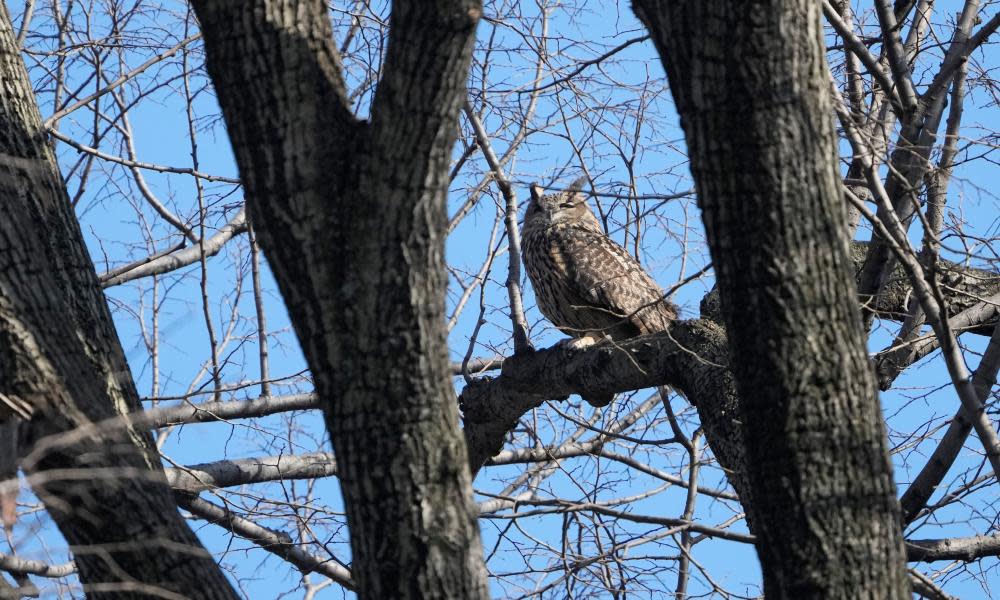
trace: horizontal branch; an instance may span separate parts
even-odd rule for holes
[[[313,393],[273,396],[262,396],[251,400],[221,401],[192,404],[185,403],[177,406],[149,409],[137,414],[131,415],[131,421],[134,427],[155,429],[173,425],[200,423],[262,417],[282,412],[319,409],[318,397]]]
[[[1000,556],[1000,536],[977,536],[965,538],[949,538],[937,540],[911,540],[906,542],[908,560],[912,562],[929,562],[943,560],[960,560],[969,562],[988,556]]]
[[[22,468],[35,463],[48,453],[54,452],[97,434],[125,428],[142,429],[153,429],[173,425],[222,421],[260,417],[276,413],[319,408],[316,394],[297,394],[285,396],[267,396],[248,401],[207,402],[152,409],[111,418],[81,426],[69,431],[51,435],[37,441],[28,455],[22,458]]]
[[[992,335],[993,328],[1000,320],[1000,273],[965,266],[959,263],[941,259],[935,264],[935,274],[942,289],[946,294],[949,323],[961,332],[987,336]],[[872,300],[869,309],[881,319],[903,322],[908,316],[909,303],[914,293],[908,275],[898,263],[887,280],[886,284]],[[714,289],[703,298],[701,305],[701,313],[703,317],[721,321],[718,291]],[[856,241],[851,243],[850,256],[856,273],[861,273],[871,242]],[[930,338],[919,343],[934,345],[928,352],[936,348],[936,343]]]
[[[508,358],[503,361],[499,377],[481,377],[465,387],[460,395],[471,468],[474,472],[499,451],[508,432],[514,428],[522,415],[549,399],[565,398],[571,394],[605,395],[666,384],[683,393],[698,410],[710,444],[745,506],[750,489],[744,484],[742,434],[738,419],[738,400],[733,379],[728,367],[728,346],[723,328],[708,319],[675,322],[669,332],[638,337],[618,344],[606,342],[582,349],[572,349],[562,346]]]
[[[473,375],[478,375],[486,371],[496,370],[500,368],[504,359],[501,357],[489,359],[485,358],[473,359],[468,362],[467,368],[469,373]],[[453,376],[459,376],[463,374],[463,365],[460,361],[450,364],[450,371]]]
[[[484,466],[497,466],[514,464],[537,463],[586,456],[598,457],[625,464],[631,468],[661,480],[685,489],[690,486],[687,479],[668,473],[637,460],[633,457],[613,452],[604,447],[608,440],[599,438],[584,442],[572,442],[557,446],[537,447],[527,447],[505,450],[488,460]],[[738,500],[737,496],[730,492],[698,485],[698,493],[712,497],[728,500]]]
[[[521,506],[544,506],[554,507],[555,512],[562,513],[589,512],[639,523],[679,528],[683,530],[694,532],[705,536],[743,543],[756,544],[755,536],[701,524],[696,522],[680,518],[660,517],[615,509],[601,504],[589,502],[585,503],[577,503],[557,499],[538,501],[527,500],[520,502]],[[522,507],[520,516],[530,516],[543,513],[529,510],[525,511]]]
[[[724,329],[719,324],[718,295],[714,290],[703,299],[701,309],[704,319],[675,322],[670,332],[640,337],[617,344],[606,343],[575,350],[560,346],[519,356],[483,361],[482,367],[500,367],[500,376],[479,378],[464,388],[459,397],[473,473],[501,450],[506,435],[516,427],[521,416],[547,400],[565,398],[571,394],[604,395],[664,385],[668,385],[683,393],[698,410],[708,441],[745,507],[751,506],[744,478],[742,430],[739,420],[739,400],[728,365],[728,346]],[[972,331],[989,334],[996,309],[983,301],[1000,291],[1000,274],[939,260],[937,271],[949,295],[949,311],[977,311],[987,313],[983,326]],[[882,319],[905,320],[912,290],[909,279],[900,267],[874,301],[873,309]],[[851,256],[858,272],[865,261],[868,243],[852,243]]]
[[[0,570],[15,575],[33,575],[50,578],[60,578],[68,576],[77,571],[76,565],[72,561],[58,565],[52,565],[42,561],[25,559],[16,556],[0,553]]]
[[[996,305],[984,306],[984,301],[1000,293],[1000,274],[987,270],[972,268],[947,260],[939,260],[933,270],[942,289],[947,295],[948,317],[977,308],[977,318],[971,322],[968,331],[979,335],[990,336],[997,319]],[[902,322],[908,315],[908,304],[914,293],[908,276],[902,266],[897,265],[888,278],[884,287],[874,299],[871,308],[879,318]],[[851,248],[851,259],[858,271],[864,263],[869,246],[868,242],[853,242]]]
[[[195,465],[170,468],[166,469],[166,474],[169,485],[177,491],[196,493],[212,489],[275,481],[310,479],[333,476],[338,473],[333,453],[318,452],[299,455],[283,455],[219,461]]]

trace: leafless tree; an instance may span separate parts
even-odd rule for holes
[[[628,4],[535,1],[471,3],[289,2],[207,2],[32,0],[11,4],[2,40],[3,203],[0,207],[0,391],[10,423],[20,420],[22,489],[7,471],[0,499],[9,547],[0,552],[0,597],[94,595],[184,597],[393,595],[414,580],[428,598],[483,594],[479,554],[483,547],[493,597],[745,597],[844,586],[830,577],[840,568],[897,598],[906,588],[933,599],[989,587],[998,567],[995,378],[1000,359],[994,173],[996,133],[993,33],[1000,23],[996,2],[848,2],[798,3],[756,10],[729,2],[635,2],[643,23]],[[556,190],[581,174],[604,229],[652,271],[683,313],[671,333],[573,351],[539,314],[519,266],[518,210],[531,182]],[[825,511],[874,519],[854,532],[859,542],[818,557],[843,531],[825,531],[809,544],[783,549],[780,536]],[[784,310],[802,298],[772,289],[796,279],[825,282],[813,313]],[[483,542],[468,516],[468,487],[452,389],[458,392]],[[813,425],[784,446],[789,424],[771,409],[777,403]],[[787,240],[762,233],[773,220],[810,229]],[[597,411],[578,398],[588,392],[619,393],[613,405]],[[859,348],[865,335],[881,396],[881,414]],[[811,396],[786,384],[810,379],[841,391]],[[758,539],[764,576],[730,563],[752,560]],[[776,338],[797,347],[797,361],[783,361]],[[840,172],[832,171],[833,133],[839,135]],[[799,249],[835,262],[813,268]],[[186,571],[164,576],[179,551]],[[850,273],[860,300],[845,303]],[[212,561],[178,514],[197,529]]]

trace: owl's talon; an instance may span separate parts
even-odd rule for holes
[[[561,341],[559,345],[571,351],[576,351],[584,349],[597,343],[597,340],[592,337],[586,336],[587,337],[575,338],[569,338]]]

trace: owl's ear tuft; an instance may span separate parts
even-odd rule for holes
[[[539,184],[535,183],[530,186],[530,192],[531,198],[537,202],[542,198],[544,191],[542,187]]]

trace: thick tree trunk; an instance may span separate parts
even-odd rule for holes
[[[250,217],[278,282],[313,375],[337,457],[352,543],[353,573],[361,598],[486,598],[486,582],[464,442],[457,426],[457,409],[449,374],[444,317],[447,170],[481,5],[477,0],[394,1],[383,73],[367,123],[353,117],[324,1],[314,0],[202,1],[194,2],[205,37],[209,64],[245,187]]]
[[[836,165],[837,157],[818,3],[808,1],[739,3],[722,0],[634,1],[636,12],[649,28],[664,63],[685,134],[720,291],[736,381],[741,398],[749,483],[754,497],[751,509],[768,598],[903,598],[909,595],[896,499],[881,415],[858,312],[848,253],[846,218]]]
[[[101,431],[90,424],[141,408],[109,311],[41,123],[37,107],[5,7],[0,15],[0,272],[0,394],[28,406],[35,416],[22,426],[29,451],[24,466],[35,489],[69,543],[88,598],[176,597],[218,599],[237,598],[220,569],[180,516],[148,432],[136,429]]]

